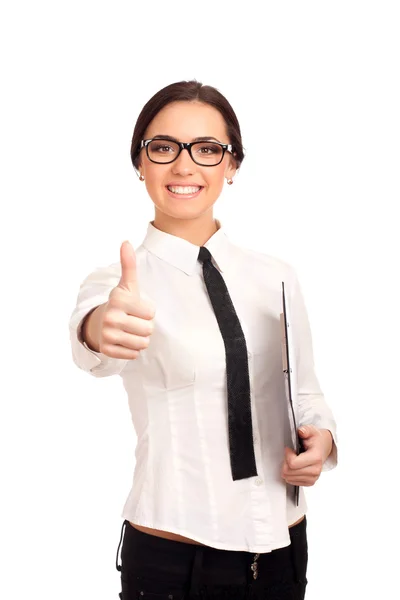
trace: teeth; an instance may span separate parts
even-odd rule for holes
[[[196,193],[199,189],[200,191],[200,187],[190,186],[184,186],[186,187],[180,186],[167,186],[169,190],[173,192],[173,193],[182,194],[191,194]]]

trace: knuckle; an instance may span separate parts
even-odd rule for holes
[[[108,308],[111,309],[115,308],[119,308],[121,303],[122,298],[121,289],[119,288],[115,288],[110,292],[108,302]]]
[[[103,325],[109,325],[112,323],[113,319],[113,318],[111,315],[109,309],[107,312],[106,310],[103,316]]]
[[[150,338],[148,337],[144,337],[143,336],[142,341],[144,348],[147,348],[148,347],[150,342]]]
[[[117,332],[113,327],[107,326],[108,327],[103,327],[102,334],[102,339],[104,343],[111,344],[116,344],[117,342]]]
[[[103,324],[106,325],[114,326],[116,323],[116,317],[117,311],[113,308],[109,308],[104,312],[103,319]]]
[[[143,350],[147,348],[149,343],[149,339],[146,337],[140,335],[134,334],[128,334],[129,336],[126,341],[126,345],[131,349],[135,351],[139,354],[141,350]]]
[[[154,325],[152,321],[147,321],[146,319],[137,317],[131,317],[132,320],[130,324],[130,331],[138,337],[144,338],[149,336],[153,333]]]
[[[99,346],[100,352],[109,357],[113,358],[117,358],[130,360],[134,360],[138,357],[140,353],[136,350],[123,347],[118,347],[112,344],[106,343],[101,343]]]
[[[104,342],[100,342],[99,345],[99,349],[101,353],[109,357],[115,357],[114,354],[112,345],[109,344]]]
[[[143,303],[143,308],[146,314],[147,319],[151,320],[154,319],[155,313],[156,312],[154,304],[149,302],[150,301],[147,301]]]

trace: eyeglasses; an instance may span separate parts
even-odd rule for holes
[[[203,166],[215,166],[221,163],[227,150],[232,153],[234,147],[230,144],[222,144],[218,142],[211,141],[207,141],[186,143],[157,138],[153,139],[141,140],[139,152],[142,148],[146,148],[147,156],[151,162],[159,164],[165,164],[170,163],[176,160],[183,149],[187,149],[192,160],[197,164]]]

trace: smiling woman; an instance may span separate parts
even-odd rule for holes
[[[97,377],[120,375],[123,379],[138,440],[134,481],[122,513],[125,529],[119,566],[117,546],[117,569],[121,572],[122,598],[182,598],[210,597],[303,599],[307,582],[307,507],[301,486],[298,504],[294,502],[291,485],[313,485],[322,470],[336,466],[336,424],[316,379],[309,323],[295,269],[278,258],[246,249],[232,242],[212,211],[226,181],[231,185],[244,157],[239,122],[229,102],[217,89],[194,81],[181,81],[161,89],[146,103],[136,122],[131,145],[132,162],[154,205],[155,215],[140,246],[135,251],[128,241],[121,244],[120,262],[95,271],[82,283],[70,326],[73,357],[78,367]],[[316,423],[302,434],[306,450],[300,457],[284,448],[290,438],[281,355],[280,317],[282,281],[287,281],[298,364],[297,378],[299,426]]]

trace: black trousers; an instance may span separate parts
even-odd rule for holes
[[[304,600],[307,581],[306,575],[308,559],[307,528],[307,516],[298,524],[289,528],[291,544],[268,553],[257,554],[244,551],[231,551],[166,539],[142,532],[133,527],[127,519],[123,522],[120,541],[117,551],[116,567],[121,573],[121,584],[122,590],[118,597],[122,600],[193,600],[197,599],[280,600]],[[123,535],[120,566],[118,563],[118,556]]]

